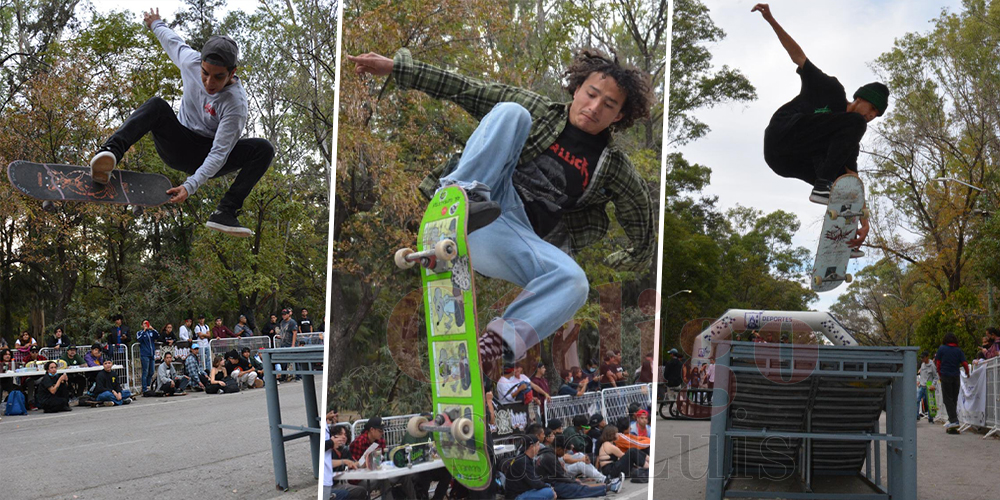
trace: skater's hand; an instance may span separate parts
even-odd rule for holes
[[[356,64],[355,73],[359,75],[367,73],[377,76],[387,76],[392,73],[393,65],[393,60],[378,54],[370,53],[362,54],[355,56],[347,55],[348,60]]]
[[[152,23],[158,20],[161,20],[158,9],[157,7],[155,10],[151,8],[149,12],[143,12],[143,21],[148,30],[150,29]]]
[[[865,240],[869,232],[870,228],[868,218],[864,217],[860,217],[860,225],[856,232],[856,237],[846,243],[851,248],[859,248]]]
[[[165,192],[173,196],[169,200],[169,202],[174,203],[182,203],[188,198],[189,194],[184,186],[178,186],[170,189]]]
[[[631,255],[626,251],[622,250],[613,253],[605,258],[605,264],[619,271],[640,271],[646,264],[645,262],[641,263],[635,261]]]
[[[751,12],[760,12],[765,20],[769,22],[773,21],[773,17],[770,11],[769,5],[765,3],[757,3],[751,10]]]

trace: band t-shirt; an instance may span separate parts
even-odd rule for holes
[[[291,319],[286,320],[282,320],[279,327],[280,329],[279,333],[281,337],[280,340],[280,347],[293,347],[292,340],[293,332],[297,331],[298,326],[295,320]]]
[[[544,238],[561,222],[562,211],[574,207],[589,185],[601,155],[608,142],[608,133],[592,135],[567,122],[563,131],[551,146],[537,157],[518,167],[519,170],[538,170],[548,182],[548,186],[538,186],[543,192],[548,191],[548,199],[525,200],[525,211],[536,234]]]
[[[302,318],[298,321],[299,329],[299,333],[312,333],[312,322],[307,316],[306,318]]]

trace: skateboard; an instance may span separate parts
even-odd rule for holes
[[[27,196],[44,201],[43,206],[46,210],[53,210],[53,201],[75,201],[131,205],[137,207],[152,207],[164,204],[171,198],[165,192],[173,187],[170,180],[162,175],[115,169],[106,185],[96,184],[90,177],[90,168],[81,166],[37,163],[18,160],[8,165],[7,174],[12,185]]]
[[[453,477],[470,490],[484,490],[490,485],[493,465],[486,447],[488,427],[485,420],[486,410],[478,348],[475,294],[472,267],[466,243],[468,202],[464,190],[456,186],[449,186],[437,192],[425,211],[418,235],[418,251],[404,248],[395,253],[395,263],[401,268],[410,268],[419,263],[427,333],[433,410],[431,420],[419,415],[411,418],[407,425],[407,431],[411,436],[422,438],[433,432],[436,449]]]
[[[414,465],[432,460],[435,448],[433,441],[429,440],[423,443],[412,443],[400,445],[395,447],[390,450],[388,455],[393,464],[398,468],[411,467]]]
[[[936,417],[938,408],[936,401],[936,391],[932,389],[933,385],[929,380],[926,384],[927,388],[927,395],[928,415],[930,420],[932,420]]]
[[[949,434],[953,434],[960,435],[961,431],[959,426],[954,426],[950,427],[946,427],[946,433]]]
[[[846,174],[839,177],[833,184],[830,195],[830,200],[823,218],[823,224],[814,265],[812,271],[812,289],[818,292],[832,290],[844,282],[850,283],[853,279],[852,274],[846,273],[851,251],[846,242],[853,239],[859,225],[859,219],[868,215],[865,207],[864,188],[860,178],[855,174]]]

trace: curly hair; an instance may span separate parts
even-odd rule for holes
[[[595,49],[583,49],[575,56],[573,61],[563,74],[567,77],[568,82],[564,89],[572,96],[583,83],[592,73],[597,72],[614,79],[618,86],[625,93],[626,98],[621,110],[623,116],[621,120],[612,124],[610,128],[615,131],[625,130],[632,126],[636,121],[650,116],[650,108],[654,97],[651,86],[649,75],[637,68],[620,63],[616,56],[612,59]]]

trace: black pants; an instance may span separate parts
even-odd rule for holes
[[[947,410],[950,423],[958,423],[957,408],[957,403],[960,387],[960,377],[945,376],[941,374],[940,379],[944,404]]]
[[[212,148],[214,139],[202,136],[183,126],[168,103],[160,97],[153,97],[140,106],[105,143],[104,147],[113,153],[119,162],[127,150],[147,133],[151,132],[156,149],[162,160],[170,167],[192,175],[199,168]],[[212,178],[216,178],[238,170],[238,175],[218,205],[221,210],[234,212],[242,207],[245,199],[267,170],[274,155],[274,147],[266,139],[252,138],[238,140],[223,166]]]
[[[764,158],[769,167],[780,176],[800,179],[812,185],[819,180],[831,182],[848,171],[857,171],[857,160],[860,150],[860,142],[867,128],[867,123],[861,114],[850,112],[834,113],[774,115],[765,131],[764,142]]]
[[[40,399],[37,406],[46,413],[50,413],[64,411],[69,405],[69,397],[52,395]],[[46,389],[39,388],[39,390],[44,390]]]
[[[627,477],[632,477],[633,470],[644,466],[647,455],[643,454],[637,449],[631,448],[621,457],[615,462],[608,464],[601,468],[601,473],[612,478],[618,477],[622,472]]]

